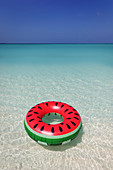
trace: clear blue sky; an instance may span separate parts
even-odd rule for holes
[[[0,42],[3,43],[113,43],[113,0],[0,0]]]

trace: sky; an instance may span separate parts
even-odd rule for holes
[[[113,43],[113,0],[0,0],[0,43]]]

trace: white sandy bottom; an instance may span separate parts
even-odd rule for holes
[[[112,170],[113,168],[113,78],[113,68],[105,66],[100,66],[87,64],[79,64],[81,65],[55,66],[9,66],[11,65],[3,66],[2,64],[0,71],[0,104],[1,102],[0,111],[0,152],[1,150],[0,159],[0,166],[2,170],[38,170],[85,170],[83,169],[90,170]],[[66,102],[76,108],[82,117],[83,123],[83,127],[76,139],[66,145],[56,146],[41,146],[30,138],[25,131],[23,122],[25,113],[34,105],[43,101],[47,101],[49,100],[56,100]]]

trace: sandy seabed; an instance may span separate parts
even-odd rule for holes
[[[80,64],[63,66],[53,65],[55,66],[33,65],[4,65],[0,65],[0,153],[0,169],[3,170],[113,170],[113,68],[108,66],[92,64]],[[28,136],[24,128],[24,117],[27,111],[33,106],[43,101],[47,101],[49,100],[56,100],[65,102],[75,107],[82,117],[83,125],[78,136],[71,142],[62,146],[42,146],[37,143]]]

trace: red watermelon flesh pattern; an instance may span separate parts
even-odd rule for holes
[[[81,121],[81,118],[78,112],[71,106],[65,103],[55,101],[52,101],[48,102],[44,102],[36,105],[30,109],[26,116],[26,121],[29,127],[33,130],[41,134],[46,135],[55,136],[59,135],[63,135],[69,133],[74,130],[78,127]],[[62,115],[64,119],[64,121],[60,123],[56,124],[48,124],[43,122],[42,119],[43,116],[48,113],[54,113],[58,113]]]

